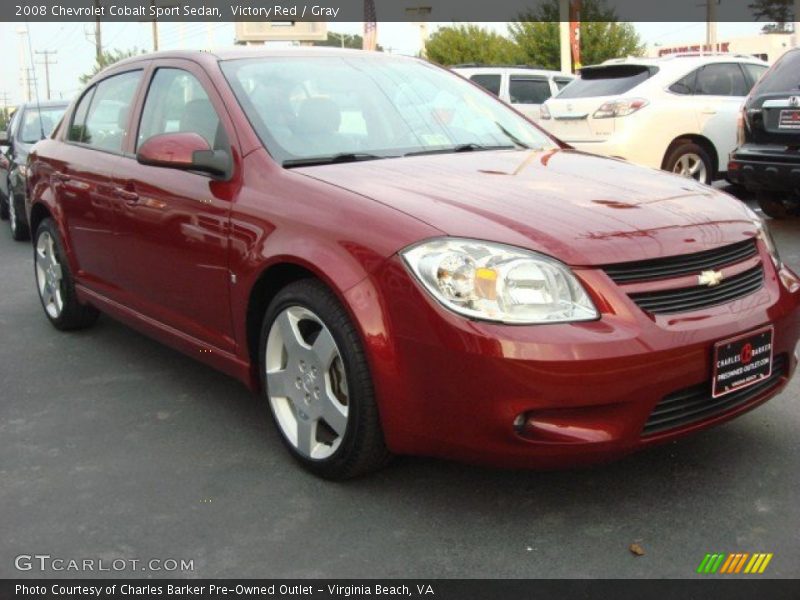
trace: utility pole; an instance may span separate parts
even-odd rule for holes
[[[717,48],[717,5],[720,0],[706,0],[706,23],[707,27],[706,36],[706,42],[710,52],[716,52]]]
[[[159,50],[159,43],[158,24],[156,19],[154,16],[152,23],[152,31],[153,47],[153,51],[156,52]],[[155,0],[151,0],[150,3],[151,8],[156,6],[154,5],[156,4]]]
[[[560,57],[560,63],[561,71],[565,73],[572,73],[572,57],[571,52],[569,27],[570,21],[569,0],[559,0],[559,35]]]
[[[98,14],[95,23],[95,33],[94,33],[96,53],[96,58],[98,65],[102,64],[102,41],[101,20],[99,15],[101,8],[100,0],[94,0],[94,5]]]
[[[31,85],[35,78],[35,71],[34,67],[25,68],[26,101],[26,102],[30,102],[33,98],[33,93]]]
[[[28,94],[24,96],[23,101],[25,102],[30,101],[30,88],[28,76],[28,71],[26,46],[28,30],[25,27],[19,26],[16,31],[18,35],[18,54],[19,76],[19,84],[25,95],[26,89]]]
[[[50,59],[50,56],[58,53],[56,51],[43,50],[45,51],[35,51],[35,54],[43,55],[44,59],[36,64],[42,64],[45,68],[46,96],[49,101],[51,98],[50,80],[49,71],[49,67],[53,64],[57,64],[57,61]]]

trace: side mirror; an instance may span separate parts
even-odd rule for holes
[[[212,150],[206,140],[197,133],[187,132],[167,133],[154,136],[145,141],[140,147],[137,153],[137,161],[144,165],[204,172],[223,179],[227,179],[231,176],[232,162],[228,153],[220,150]]]

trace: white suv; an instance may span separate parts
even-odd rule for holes
[[[625,159],[644,165],[667,170],[708,183],[724,175],[729,155],[736,145],[737,121],[743,102],[755,82],[768,69],[768,64],[750,56],[723,54],[707,55],[679,55],[655,59],[632,58],[616,59],[581,69],[580,77],[543,105],[540,124],[563,141],[583,151]]]
[[[556,94],[574,79],[573,75],[549,70],[530,68],[522,66],[512,67],[468,65],[457,65],[452,70],[486,89],[534,121],[539,121],[541,104]]]

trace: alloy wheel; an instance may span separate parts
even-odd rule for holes
[[[692,178],[702,183],[708,183],[708,173],[704,161],[698,154],[692,153],[687,153],[680,156],[673,167],[673,172],[682,176]]]
[[[316,314],[303,306],[290,306],[278,314],[271,325],[266,344],[265,361],[267,389],[270,405],[283,434],[290,444],[304,457],[316,460],[326,459],[335,453],[346,432],[349,413],[349,400],[347,380],[341,353],[330,331]]]
[[[49,232],[45,231],[39,235],[36,247],[35,260],[37,287],[45,309],[52,319],[59,319],[64,307],[64,300],[62,286],[63,271],[55,250],[53,238]]]

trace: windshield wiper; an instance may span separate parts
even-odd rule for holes
[[[529,145],[522,141],[509,131],[502,125],[498,122],[495,122],[495,124],[505,136],[509,138],[516,146],[526,149],[532,148]]]
[[[284,160],[282,164],[286,168],[309,166],[343,163],[391,158],[394,156],[378,155],[367,153],[352,153],[348,152],[325,156],[311,157]]]
[[[403,156],[417,156],[431,154],[458,153],[463,152],[482,151],[512,149],[516,146],[510,145],[483,145],[475,143],[466,143],[450,147],[417,151],[407,153]]]

